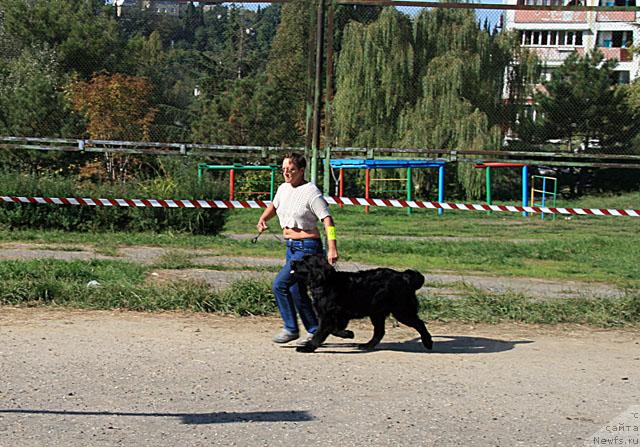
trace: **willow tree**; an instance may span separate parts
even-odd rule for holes
[[[488,31],[479,25],[473,11],[437,9],[423,11],[415,20],[415,61],[413,77],[417,92],[415,104],[404,111],[399,123],[397,144],[406,147],[426,147],[430,149],[457,150],[482,150],[499,147],[501,134],[500,127],[503,115],[501,111],[504,73],[510,57],[509,48]],[[458,163],[458,178],[468,197],[479,197],[482,188],[481,173],[466,164]]]
[[[398,119],[404,107],[414,94],[411,78],[413,69],[412,28],[409,18],[394,8],[386,8],[381,13],[377,21],[367,25],[352,22],[345,28],[342,44],[336,67],[336,94],[334,100],[334,128],[339,144],[374,147],[390,147],[394,141]]]
[[[481,150],[498,147],[500,143],[500,126],[491,126],[486,114],[464,97],[463,87],[468,71],[478,64],[478,58],[468,54],[466,58],[453,54],[433,58],[421,82],[423,93],[414,107],[406,111],[399,122],[400,138],[399,145],[406,147],[425,147],[431,149],[453,150],[454,149]],[[458,163],[458,178],[469,198],[480,196],[482,183],[478,172],[466,164]]]

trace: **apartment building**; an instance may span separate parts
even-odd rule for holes
[[[143,7],[151,10],[156,13],[161,14],[165,14],[173,16],[179,17],[185,14],[188,6],[191,0],[144,0],[142,3]]]
[[[639,77],[639,57],[631,52],[629,48],[632,44],[637,47],[640,37],[640,14],[635,11],[596,11],[580,10],[580,6],[584,6],[583,0],[504,0],[508,4],[533,5],[562,5],[576,7],[574,11],[510,10],[506,12],[504,25],[506,30],[516,30],[519,36],[520,44],[535,51],[545,65],[544,73],[548,78],[553,69],[561,65],[568,55],[574,52],[581,54],[598,47],[606,59],[615,59],[619,61],[616,70],[618,83],[628,83]],[[586,6],[636,6],[635,0],[586,0]]]

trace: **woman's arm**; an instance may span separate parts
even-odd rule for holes
[[[270,204],[265,210],[260,217],[258,222],[256,226],[258,232],[262,233],[264,231],[268,229],[267,223],[266,223],[269,219],[273,218],[276,214],[276,209],[274,205]]]
[[[322,221],[324,225],[325,230],[327,237],[327,259],[329,263],[333,265],[338,259],[338,254],[336,237],[336,233],[335,229],[334,222],[331,216],[326,216]]]

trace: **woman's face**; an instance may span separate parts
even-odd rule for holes
[[[299,168],[293,164],[293,162],[287,158],[283,160],[282,168],[282,172],[284,177],[285,182],[296,186],[302,183],[304,176],[304,168]]]

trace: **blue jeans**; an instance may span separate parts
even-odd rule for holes
[[[284,322],[284,328],[288,331],[294,333],[299,332],[298,326],[296,309],[299,314],[303,324],[308,333],[315,333],[318,326],[318,321],[310,299],[305,288],[298,285],[294,280],[291,274],[291,261],[300,260],[306,254],[323,254],[322,240],[318,239],[305,239],[297,240],[287,239],[286,263],[275,278],[272,288],[281,316]]]

